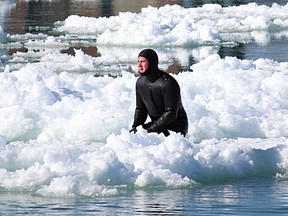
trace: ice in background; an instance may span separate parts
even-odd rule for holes
[[[253,4],[225,8],[215,4],[207,4],[202,7],[186,9],[179,6],[165,6],[158,9],[151,7],[145,8],[138,14],[127,12],[108,18],[98,18],[70,16],[65,20],[57,22],[54,31],[62,34],[55,36],[40,34],[8,35],[0,28],[1,47],[28,47],[28,52],[16,52],[3,66],[3,71],[0,75],[0,191],[28,191],[36,195],[49,196],[83,196],[116,195],[130,188],[157,187],[183,188],[218,182],[231,181],[244,178],[275,177],[280,180],[287,180],[288,123],[288,76],[288,62],[277,62],[270,59],[242,60],[232,57],[221,59],[217,52],[217,44],[233,46],[240,42],[248,43],[254,40],[260,43],[268,43],[270,37],[287,37],[288,19],[288,5],[281,6],[274,3],[271,7]],[[185,71],[175,76],[181,87],[182,99],[189,118],[189,131],[186,137],[173,133],[168,137],[152,133],[148,134],[139,126],[137,134],[130,134],[129,130],[132,123],[135,105],[135,84],[137,77],[127,70],[127,65],[131,65],[132,70],[136,71],[137,54],[148,44],[156,49],[159,55],[161,68],[167,69],[171,56],[164,50],[169,49],[177,52],[178,47],[200,46],[193,54],[200,62],[190,66],[193,72]],[[75,56],[59,52],[64,48],[79,41],[97,45],[102,56],[96,58],[88,55],[79,49],[75,49]],[[103,72],[121,71],[120,76],[110,77]],[[183,53],[182,63],[188,61]],[[3,54],[1,58],[7,60],[8,56]],[[32,57],[38,61],[30,62]]]

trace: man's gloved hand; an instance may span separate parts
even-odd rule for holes
[[[145,129],[149,132],[151,132],[151,127],[153,124],[153,122],[149,122],[143,125],[144,130]]]
[[[137,131],[136,127],[132,127],[132,129],[128,132],[132,133],[133,131],[134,135]]]

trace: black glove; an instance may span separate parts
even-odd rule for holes
[[[149,122],[143,125],[144,130],[145,129],[149,132],[151,132],[151,127],[153,124],[153,122]]]
[[[134,132],[134,135],[137,131],[136,127],[131,127],[133,128],[129,131],[130,133]]]
[[[153,132],[157,132],[159,135],[159,133],[163,133],[166,137],[170,135],[170,132],[166,129],[159,130],[155,130],[155,126],[153,122],[149,122],[149,123],[143,125],[143,128],[147,130],[148,133]]]

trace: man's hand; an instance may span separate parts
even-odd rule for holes
[[[133,131],[134,135],[137,131],[136,127],[132,127],[132,129],[128,132],[132,133]]]

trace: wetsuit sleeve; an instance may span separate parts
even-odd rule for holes
[[[134,122],[132,126],[133,128],[144,124],[147,118],[147,114],[148,112],[146,106],[144,104],[140,94],[139,93],[137,86],[136,87],[136,105],[134,117]]]
[[[172,78],[166,78],[166,79],[161,89],[163,97],[165,110],[163,114],[155,121],[154,121],[152,125],[148,130],[150,132],[160,132],[168,128],[165,127],[172,122],[177,118],[177,117],[179,106],[181,103],[180,88],[177,82],[177,81]]]

